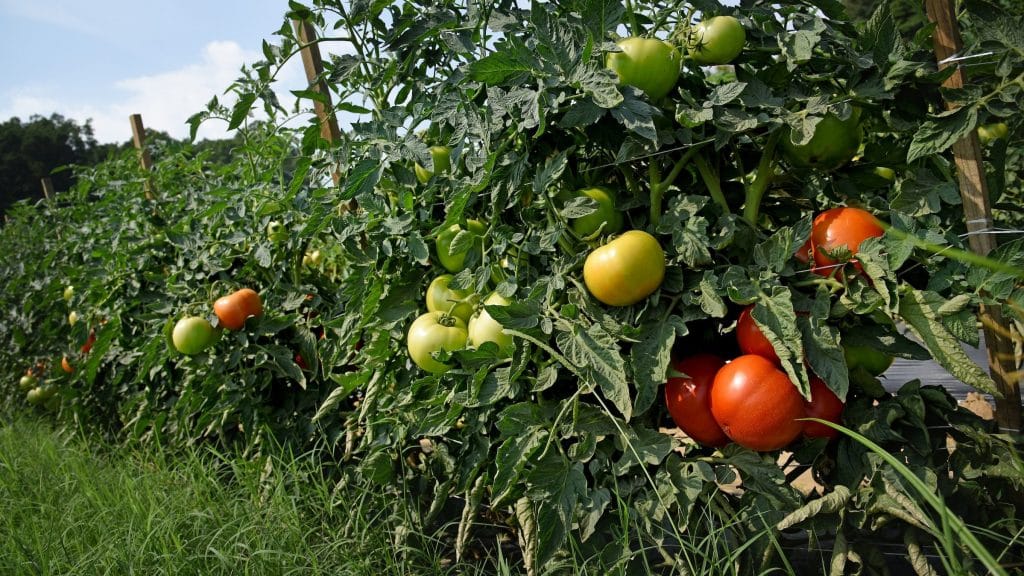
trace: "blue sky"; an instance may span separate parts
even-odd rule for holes
[[[26,121],[31,114],[47,115],[56,112],[83,123],[90,118],[99,142],[121,142],[131,138],[128,115],[140,112],[147,128],[163,130],[179,138],[188,136],[187,117],[203,108],[212,96],[221,94],[238,75],[242,65],[260,59],[263,39],[275,41],[273,34],[280,27],[288,7],[288,0],[0,0],[0,53],[4,54],[0,84],[0,122],[16,116]],[[301,66],[294,66],[281,77],[281,92],[304,87]],[[223,124],[206,123],[198,137],[225,137]]]

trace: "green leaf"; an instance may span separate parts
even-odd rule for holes
[[[804,360],[803,339],[797,323],[797,316],[793,307],[792,296],[789,287],[775,286],[770,294],[766,294],[757,301],[757,305],[751,310],[751,316],[762,332],[774,347],[783,368],[805,398],[810,398],[810,385],[807,372],[804,368]]]
[[[671,322],[665,321],[644,327],[643,338],[633,346],[630,352],[632,371],[635,380],[636,394],[633,404],[633,410],[637,413],[643,413],[653,404],[661,385],[665,382],[673,345],[676,337],[676,330]]]
[[[907,288],[903,290],[899,306],[899,315],[928,349],[936,361],[952,375],[966,384],[997,397],[1001,395],[990,376],[971,360],[958,341],[943,323],[940,311],[946,301],[936,293]]]
[[[805,350],[805,356],[811,368],[841,400],[845,401],[849,388],[849,372],[845,361],[843,349],[839,346],[839,330],[828,323],[830,300],[827,288],[820,287],[809,315],[797,317],[802,339],[802,344]]]
[[[596,383],[604,397],[610,401],[628,421],[633,413],[632,401],[625,369],[625,362],[620,354],[617,340],[598,324],[594,324],[585,331],[574,325],[572,332],[560,332],[557,337],[558,345],[567,358],[579,369],[587,383]]]
[[[534,69],[533,55],[526,48],[516,44],[504,44],[502,50],[494,53],[472,62],[467,66],[469,78],[488,85],[513,84],[520,82],[531,75]]]
[[[832,514],[843,510],[853,495],[849,488],[843,485],[837,485],[828,493],[809,502],[788,515],[776,525],[776,529],[781,531],[786,530],[820,514]]]
[[[977,126],[978,112],[976,106],[964,106],[955,110],[941,113],[922,124],[915,135],[908,151],[907,163],[911,163],[923,157],[944,152],[960,139],[968,135]]]
[[[658,139],[657,130],[654,123],[654,117],[660,115],[660,111],[638,97],[628,97],[621,104],[611,110],[613,117],[626,127],[626,129],[650,141],[657,143]]]

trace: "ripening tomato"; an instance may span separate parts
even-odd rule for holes
[[[811,237],[812,249],[815,265],[814,272],[827,276],[841,262],[829,256],[844,248],[852,258],[856,254],[862,242],[867,238],[883,236],[884,229],[876,218],[870,213],[862,209],[847,207],[841,207],[828,210],[819,214],[814,218]],[[852,260],[856,269],[861,270],[859,262]]]
[[[788,445],[801,434],[803,427],[798,419],[804,417],[804,400],[787,375],[768,360],[758,355],[742,355],[728,363],[717,372],[711,391],[711,413],[729,438],[742,446],[759,451],[768,451],[780,449]]]
[[[641,301],[659,288],[664,278],[666,262],[664,251],[654,236],[640,230],[630,230],[591,252],[586,258],[583,271],[585,284],[590,292],[597,300],[612,306],[628,306]]]
[[[761,356],[776,364],[780,364],[780,359],[771,343],[763,333],[750,314],[755,305],[749,305],[741,313],[738,320],[736,332],[737,342],[741,351],[745,354],[752,354]]]
[[[855,108],[846,120],[841,120],[830,112],[816,124],[812,135],[809,141],[799,144],[792,140],[794,135],[789,127],[785,128],[780,141],[782,151],[792,165],[802,168],[811,168],[827,171],[837,169],[854,157],[859,149],[863,137],[859,122],[860,116],[859,109]]]
[[[577,197],[587,196],[597,202],[598,206],[597,210],[585,216],[572,219],[572,227],[575,234],[582,238],[588,238],[601,230],[602,234],[614,234],[620,231],[623,225],[623,217],[616,207],[615,196],[611,190],[603,187],[592,187],[577,191]]]
[[[811,401],[805,401],[805,417],[816,418],[834,423],[840,424],[845,405],[832,390],[828,388],[825,382],[816,376],[811,376]],[[832,439],[838,435],[838,431],[821,423],[803,421],[803,434],[808,437],[820,437]]]
[[[424,184],[428,183],[435,173],[447,173],[450,169],[450,147],[437,145],[429,148],[433,164],[433,170],[428,169],[416,162],[414,169],[417,179],[420,183]]]
[[[243,288],[229,295],[220,298],[214,302],[214,311],[219,321],[219,326],[233,330],[238,330],[242,328],[249,317],[260,317],[263,313],[263,306],[259,294],[249,288]]]
[[[450,274],[443,274],[434,279],[427,289],[425,301],[427,310],[431,312],[441,312],[455,316],[468,323],[474,309],[474,303],[478,297],[469,290],[458,290],[448,287],[454,277]]]
[[[95,330],[91,330],[85,342],[80,349],[83,354],[90,352],[94,344],[96,339],[96,335]]]
[[[465,323],[459,318],[439,312],[427,312],[416,319],[410,327],[407,336],[407,349],[412,360],[422,369],[433,374],[440,374],[449,370],[453,366],[441,362],[433,358],[431,354],[444,350],[450,352],[463,349],[467,341],[467,328]]]
[[[688,436],[703,445],[715,447],[725,446],[729,440],[711,414],[710,405],[710,391],[716,374],[725,363],[722,359],[712,354],[701,353],[673,362],[673,369],[686,375],[685,377],[669,377],[665,387],[665,400],[667,408],[675,424]]]
[[[672,44],[656,38],[629,37],[621,40],[617,43],[621,51],[607,53],[606,66],[617,74],[620,82],[637,88],[645,92],[651,100],[659,100],[667,95],[676,84],[680,71],[680,56],[678,51]]]
[[[203,351],[215,342],[219,336],[218,332],[206,318],[193,316],[180,319],[175,324],[172,334],[172,341],[175,348],[182,354],[191,355],[197,354]]]
[[[62,370],[66,373],[70,374],[74,372],[74,368],[67,357],[68,356],[64,356],[61,362]]]
[[[727,64],[731,62],[741,53],[745,43],[746,37],[744,28],[735,17],[724,15],[709,18],[700,22],[693,30],[693,37],[688,49],[691,59],[698,64],[709,66]]]
[[[63,297],[65,301],[70,302],[74,295],[74,288],[71,284],[65,287],[63,293]]]
[[[514,349],[513,336],[504,332],[502,325],[489,314],[485,308],[481,308],[468,322],[468,345],[476,349],[485,342],[493,342],[498,346],[500,354],[506,357],[511,355]],[[491,306],[508,306],[511,302],[497,293],[493,293],[484,300],[483,304]]]

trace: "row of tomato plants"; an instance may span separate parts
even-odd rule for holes
[[[731,13],[711,2],[688,8],[567,2],[524,10],[499,3],[476,13],[445,4],[417,9],[402,2],[352,8],[326,0],[288,14],[345,31],[356,55],[332,59],[325,74],[342,109],[365,117],[325,153],[315,124],[295,134],[270,122],[241,126],[258,97],[273,120],[280,112],[267,87],[299,45],[286,24],[277,45],[235,85],[240,103],[227,110],[215,98],[195,122],[224,118],[247,135],[234,163],[216,168],[185,153],[159,153],[152,201],[142,194],[146,178],[126,156],[82,173],[79,185],[56,202],[20,207],[5,232],[5,366],[13,375],[41,362],[55,399],[46,402],[63,420],[96,423],[117,436],[174,443],[219,442],[255,455],[270,437],[316,448],[347,464],[330,473],[379,484],[422,508],[406,536],[449,525],[454,550],[485,545],[493,530],[515,533],[528,571],[556,570],[570,549],[611,566],[651,566],[650,550],[685,564],[685,533],[716,533],[721,555],[752,571],[776,551],[765,534],[793,524],[831,536],[836,565],[878,570],[879,547],[870,541],[891,524],[907,530],[909,554],[940,537],[914,500],[894,498],[901,485],[863,445],[798,419],[809,414],[840,422],[891,449],[973,523],[1017,525],[1021,477],[1000,472],[1000,463],[1021,462],[1012,444],[938,388],[914,381],[891,394],[877,377],[891,357],[935,358],[961,380],[992,391],[988,376],[968,362],[957,340],[972,341],[976,305],[1014,301],[1015,277],[922,252],[906,236],[955,245],[962,220],[942,142],[1004,112],[993,101],[975,104],[973,120],[952,126],[936,120],[939,79],[925,46],[900,40],[883,10],[862,30],[804,7],[754,5]],[[245,288],[260,301],[228,320],[214,301]],[[787,481],[810,469],[821,492],[804,496]],[[708,74],[703,65],[729,63],[731,74]],[[25,405],[20,393],[3,397],[8,410]],[[1020,253],[1012,244],[997,257],[1016,263]],[[678,424],[695,442],[662,433]],[[781,448],[788,448],[795,466],[779,467]],[[924,126],[944,138],[918,139]],[[882,218],[905,236],[883,233]],[[694,8],[710,14],[691,26]],[[65,358],[73,372],[55,370]]]

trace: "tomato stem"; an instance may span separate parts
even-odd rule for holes
[[[731,210],[724,196],[721,186],[720,178],[704,157],[703,155],[696,155],[694,162],[712,198],[723,210],[726,214],[730,214]]]
[[[746,189],[746,195],[743,216],[756,230],[760,207],[764,194],[767,190],[774,176],[773,164],[776,146],[781,135],[782,130],[776,130],[769,138],[764,148],[759,162],[754,180]]]
[[[685,167],[704,144],[695,144],[684,153],[674,164],[667,176],[661,178],[660,170],[652,159],[650,174],[650,216],[652,224],[656,227],[660,221],[662,210],[662,202],[665,194]]]

